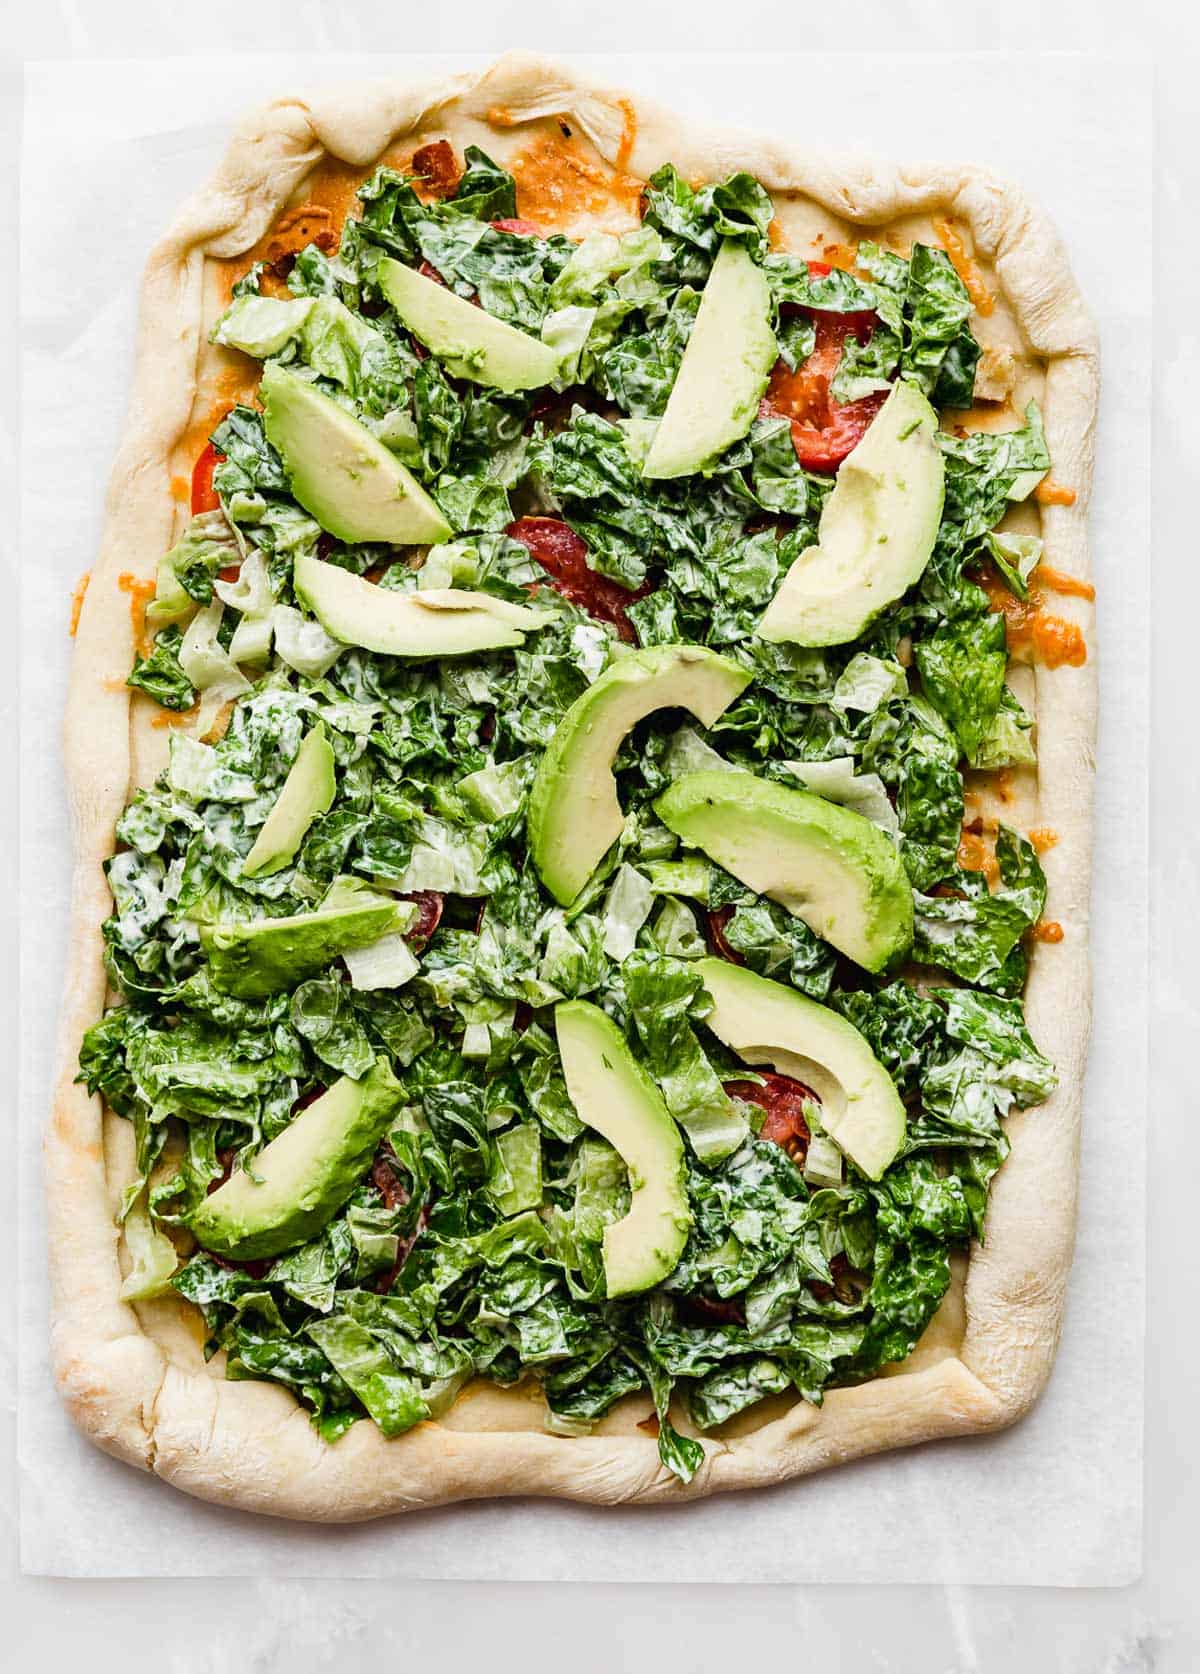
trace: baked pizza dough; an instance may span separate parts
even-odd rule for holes
[[[996,306],[972,324],[984,347],[980,391],[1042,401],[1055,478],[1074,489],[1074,503],[1038,506],[1047,566],[1086,582],[1086,528],[1098,383],[1097,338],[1053,226],[1019,190],[975,168],[839,160],[798,146],[682,121],[654,103],[611,91],[544,57],[514,53],[479,72],[413,85],[392,80],[276,99],[240,123],[216,177],[189,200],[150,258],[144,279],[136,372],[127,425],[110,481],[104,539],[80,618],[66,717],[66,754],[75,853],[69,975],[62,1008],[61,1073],[46,1143],[55,1378],[74,1421],[102,1449],[209,1501],[300,1519],[347,1521],[474,1497],[536,1493],[599,1503],[670,1501],[783,1480],[881,1450],[1009,1425],[1030,1407],[1048,1378],[1060,1331],[1074,1232],[1078,1143],[1089,1018],[1088,896],[1096,666],[1018,669],[1039,733],[1039,766],[972,792],[982,809],[999,794],[1006,821],[1058,834],[1045,860],[1051,917],[1064,927],[1062,941],[1035,946],[1026,998],[1029,1027],[1059,1071],[1060,1087],[1042,1107],[1010,1117],[1011,1155],[992,1186],[987,1243],[962,1260],[939,1312],[911,1357],[865,1385],[831,1390],[821,1408],[775,1396],[704,1440],[705,1461],[688,1487],[664,1471],[645,1419],[646,1397],[628,1397],[585,1438],[544,1434],[540,1391],[471,1384],[446,1415],[390,1442],[369,1422],[328,1446],[281,1386],[228,1380],[203,1358],[200,1314],[178,1298],[128,1305],[118,1299],[128,1259],[113,1213],[134,1168],[131,1129],[73,1081],[81,1036],[106,1004],[101,928],[111,906],[101,862],[112,852],[114,825],[133,788],[150,782],[165,761],[167,733],[123,683],[134,649],[126,574],[145,579],[186,514],[186,475],[210,428],[210,413],[253,388],[251,363],[206,342],[233,282],[274,239],[339,227],[360,181],[379,160],[399,165],[431,139],[481,145],[516,174],[520,209],[554,232],[632,226],[642,181],[669,159],[685,177],[711,179],[745,168],[774,196],[782,241],[805,252],[865,229],[905,245],[943,218],[968,235],[979,279]],[[1092,605],[1071,596],[1060,607],[1092,644]]]

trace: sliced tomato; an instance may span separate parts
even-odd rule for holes
[[[226,458],[209,441],[197,459],[192,472],[190,507],[193,516],[219,509],[221,502],[213,484],[214,469]]]
[[[496,230],[503,231],[522,236],[540,236],[540,230],[533,222],[521,217],[494,219],[490,224]]]
[[[414,926],[405,934],[408,940],[422,946],[428,942],[437,928],[442,916],[444,901],[443,893],[430,890],[422,890],[405,894],[402,898],[415,903],[420,911]]]
[[[793,444],[800,463],[807,469],[820,472],[834,471],[857,445],[885,399],[886,392],[876,392],[853,403],[838,403],[829,392],[849,335],[861,342],[868,341],[878,321],[873,311],[834,312],[784,305],[784,312],[802,313],[814,321],[816,337],[814,352],[793,372],[782,359],[776,363],[760,408],[760,416],[785,416],[791,420]],[[809,272],[819,278],[833,271],[825,262],[809,261]]]
[[[621,639],[629,643],[637,643],[634,628],[627,615],[628,605],[651,590],[648,583],[633,592],[599,574],[587,564],[587,544],[563,520],[549,517],[522,517],[507,527],[506,533],[527,548],[546,573],[554,590],[571,602],[586,610],[592,617],[615,627]]]
[[[725,937],[724,930],[735,910],[732,905],[706,912],[710,942],[714,952],[731,963],[739,966],[745,964],[742,956],[735,951]]]
[[[748,1081],[732,1081],[724,1084],[727,1093],[746,1102],[755,1104],[767,1112],[758,1138],[777,1144],[787,1152],[798,1165],[802,1165],[808,1147],[810,1132],[804,1113],[805,1102],[819,1103],[816,1094],[804,1084],[793,1078],[771,1072],[763,1071],[761,1084]]]

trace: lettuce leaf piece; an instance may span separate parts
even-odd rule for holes
[[[945,495],[944,522],[956,528],[963,540],[979,539],[997,524],[1011,502],[1026,499],[1051,467],[1040,410],[1035,400],[1026,406],[1024,426],[1004,432],[973,431],[962,438],[939,430],[936,440],[943,454],[945,469]]]
[[[724,1090],[691,1026],[691,1016],[701,1017],[710,1005],[699,975],[686,964],[649,953],[632,953],[621,968],[630,1015],[652,1074],[658,1082],[669,1110],[685,1131],[699,1160],[713,1164],[737,1149],[747,1134],[745,1119]]]
[[[293,1026],[308,1043],[321,1062],[340,1074],[360,1079],[374,1063],[375,1052],[363,1026],[346,996],[344,984],[335,976],[324,978],[312,978],[296,988],[291,997],[290,1014]]]
[[[967,324],[973,305],[965,286],[944,250],[918,243],[912,249],[904,308],[907,331],[901,358],[901,370],[922,388],[938,407],[969,408],[973,401],[974,375],[981,351]]]
[[[959,893],[949,897],[915,896],[915,959],[942,967],[967,981],[1001,993],[1018,992],[1024,980],[1025,962],[1019,939],[1040,917],[1046,898],[1046,880],[1035,850],[1028,840],[1010,828],[1001,826],[995,848],[1002,883],[990,894],[979,873],[959,873],[955,881]]]
[[[999,705],[988,729],[969,758],[971,767],[983,770],[993,770],[1003,767],[1036,764],[1037,756],[1032,737],[1033,719],[1024,709],[1007,685],[1001,692]]]
[[[753,177],[742,171],[719,183],[711,183],[696,190],[683,180],[673,165],[667,164],[654,173],[646,185],[644,222],[712,261],[723,238],[743,240],[754,255],[765,251],[767,228],[775,213],[769,195]]]
[[[1007,660],[1007,643],[1004,616],[991,614],[947,624],[914,646],[914,655],[926,696],[955,731],[964,755],[971,760],[993,728],[1002,697]]]
[[[422,1395],[419,1382],[410,1372],[399,1370],[376,1336],[347,1316],[341,1314],[310,1322],[305,1331],[338,1374],[360,1400],[383,1434],[390,1438],[401,1434],[432,1415]]]
[[[122,1282],[119,1294],[122,1301],[144,1301],[163,1294],[170,1286],[171,1280],[179,1264],[179,1258],[171,1239],[153,1224],[145,1190],[136,1196],[123,1218],[122,1226],[126,1247],[132,1261],[131,1269]]]
[[[196,701],[196,690],[180,663],[179,655],[183,637],[179,627],[172,625],[158,631],[149,654],[137,656],[125,684],[145,692],[161,706],[180,713],[192,708]]]

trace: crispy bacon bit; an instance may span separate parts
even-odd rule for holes
[[[721,1299],[711,1298],[697,1292],[679,1297],[679,1310],[687,1322],[696,1325],[745,1325],[746,1319],[743,1300],[739,1298]]]
[[[706,912],[710,943],[714,952],[731,963],[739,966],[744,964],[743,957],[731,947],[724,934],[724,930],[735,910],[733,906],[727,906],[722,908]]]
[[[776,364],[760,407],[761,417],[784,416],[791,420],[793,444],[800,462],[806,469],[825,472],[835,470],[859,442],[887,395],[881,390],[852,403],[838,403],[829,392],[839,365],[846,339],[852,335],[860,342],[867,342],[878,320],[871,310],[840,313],[784,305],[784,312],[802,312],[814,321],[816,336],[814,351],[793,373],[781,358]],[[832,271],[829,263],[812,260],[808,264],[812,276],[821,277]]]
[[[442,139],[419,148],[413,155],[411,167],[413,173],[422,177],[425,192],[429,197],[442,198],[450,196],[458,185],[461,173],[453,148],[448,140]]]
[[[430,939],[439,925],[443,913],[444,898],[442,893],[430,890],[422,890],[409,893],[400,897],[416,904],[420,913],[413,926],[406,934],[406,940],[422,948]]]
[[[647,1418],[637,1422],[637,1428],[652,1437],[657,1438],[660,1432],[660,1422],[656,1412],[651,1412]]]
[[[374,1288],[378,1294],[387,1294],[391,1289],[398,1275],[422,1232],[428,1224],[430,1216],[428,1205],[423,1205],[418,1215],[416,1224],[411,1233],[399,1239],[396,1259],[391,1268],[377,1277],[374,1282]]]
[[[819,1281],[810,1281],[808,1288],[818,1301],[826,1303],[836,1300],[846,1303],[854,1301],[857,1295],[853,1279],[857,1276],[844,1253],[840,1252],[832,1257],[829,1264],[834,1281],[832,1285]]]
[[[326,253],[331,253],[337,248],[338,236],[332,211],[323,205],[308,202],[285,214],[276,225],[266,252],[266,263],[273,274],[280,279],[286,278],[298,254],[309,245],[314,245]]]
[[[548,575],[552,587],[570,602],[586,610],[592,617],[615,627],[621,639],[636,644],[634,629],[626,614],[628,605],[651,590],[648,582],[633,592],[588,567],[586,543],[562,520],[549,517],[522,517],[507,527],[509,537],[523,544]]]
[[[804,1104],[821,1102],[811,1088],[791,1077],[764,1071],[761,1084],[748,1081],[732,1081],[724,1084],[726,1093],[745,1102],[756,1104],[767,1113],[758,1137],[781,1146],[798,1166],[803,1166],[811,1133],[804,1115]]]
[[[370,1169],[370,1180],[382,1196],[386,1209],[392,1210],[404,1206],[410,1199],[410,1195],[391,1165],[395,1162],[395,1153],[390,1143],[385,1140],[381,1144]]]

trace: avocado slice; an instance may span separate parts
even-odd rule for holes
[[[860,442],[842,464],[820,519],[818,544],[805,550],[793,563],[756,630],[761,638],[815,647],[842,644],[856,639],[877,615],[919,579],[930,559],[940,524],[944,498],[944,462],[935,438],[939,423],[933,409],[919,389],[903,379],[896,384]]]
[[[317,723],[304,738],[278,796],[242,866],[243,875],[250,877],[269,875],[281,870],[293,859],[313,820],[332,806],[336,788],[333,751],[322,723]]]
[[[296,499],[328,532],[350,543],[378,541],[400,545],[437,543],[451,538],[451,528],[435,502],[390,451],[362,424],[312,383],[276,364],[267,364],[259,388],[267,437],[281,456]]]
[[[285,917],[240,921],[220,921],[199,926],[201,945],[208,958],[212,980],[217,989],[244,999],[261,998],[291,987],[316,972],[325,970],[338,954],[370,944],[391,929],[397,920],[398,903],[365,887],[313,912]]]
[[[687,1241],[692,1218],[686,1191],[686,1164],[682,1137],[653,1080],[630,1052],[624,1036],[604,1011],[587,1001],[561,1001],[555,1008],[555,1029],[568,1092],[580,1119],[603,1136],[618,1152],[629,1172],[631,1202],[627,1215],[604,1228],[603,1259],[608,1298],[644,1292],[664,1280],[677,1265]]]
[[[530,796],[528,819],[529,849],[543,883],[562,905],[570,904],[619,834],[624,822],[611,765],[625,736],[638,721],[661,707],[683,707],[709,727],[749,683],[750,673],[724,656],[695,645],[670,645],[645,649],[622,657],[576,700],[561,721],[539,765]]]
[[[766,277],[741,244],[725,240],[714,261],[667,405],[645,460],[643,474],[650,479],[676,478],[699,470],[749,431],[779,352],[771,321],[771,297]]]
[[[745,772],[710,770],[682,776],[653,805],[662,821],[689,845],[698,848],[750,888],[773,899],[865,969],[876,973],[907,951],[913,940],[912,890],[897,850],[883,831],[865,817],[804,790],[792,789]]]
[[[508,393],[543,387],[556,378],[559,356],[543,342],[499,319],[435,281],[389,257],[382,258],[375,272],[381,289],[405,325],[456,376]]]
[[[696,966],[715,1007],[703,1021],[721,1041],[753,1065],[766,1065],[811,1087],[821,1100],[821,1122],[825,1131],[860,1170],[877,1181],[902,1148],[906,1134],[906,1109],[889,1074],[876,1058],[863,1034],[837,1013],[781,984],[717,958],[704,958]]]
[[[238,1261],[271,1257],[311,1239],[331,1220],[359,1185],[390,1122],[406,1094],[381,1056],[359,1082],[344,1076],[304,1110],[252,1159],[251,1172],[239,1171],[201,1203],[189,1218],[192,1230],[202,1247]]]
[[[477,591],[449,588],[407,593],[380,587],[344,569],[308,555],[298,555],[293,566],[293,586],[297,598],[336,640],[382,654],[415,658],[468,654],[487,649],[523,645],[525,633],[538,628],[547,620],[546,613]]]

